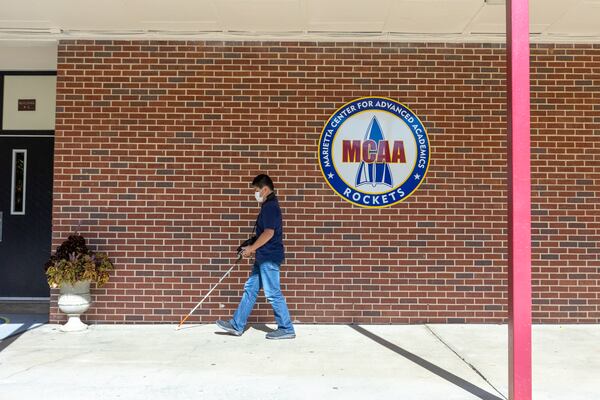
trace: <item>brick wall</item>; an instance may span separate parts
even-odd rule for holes
[[[507,316],[505,50],[501,44],[465,44],[100,41],[64,41],[59,44],[53,216],[53,248],[79,225],[93,249],[109,253],[117,268],[106,287],[92,290],[94,303],[83,320],[102,323],[177,323],[228,268],[235,247],[249,235],[258,209],[248,182],[259,172],[272,174],[283,206],[288,260],[282,268],[282,283],[293,318],[304,323],[342,323],[503,322]],[[600,45],[533,45],[532,50],[532,198],[534,322],[600,323],[600,200]],[[317,142],[323,125],[332,112],[350,99],[371,95],[389,96],[409,106],[425,123],[433,150],[428,176],[417,192],[403,203],[387,209],[359,209],[340,199],[326,184],[317,165]],[[210,322],[233,313],[249,270],[247,264],[231,274],[189,321]],[[274,320],[268,303],[260,299],[249,322],[270,322]],[[52,291],[51,323],[66,321],[56,307],[57,290]]]

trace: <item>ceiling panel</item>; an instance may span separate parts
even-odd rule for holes
[[[465,27],[477,12],[482,8],[484,3],[480,0],[403,0],[394,2],[386,22],[385,31],[391,32],[408,33],[462,33]]]
[[[560,19],[550,26],[547,32],[549,34],[571,35],[578,36],[596,36],[600,35],[600,1],[579,1],[565,13]]]
[[[270,32],[299,32],[305,29],[304,16],[304,12],[299,0],[248,0],[244,1],[236,0],[219,0],[215,2],[224,28],[227,31]]]
[[[306,4],[307,10],[307,31],[332,32],[348,31],[361,32],[382,32],[384,29],[385,22],[391,6],[392,0],[373,0],[360,2],[356,2],[345,0],[307,0]]]
[[[168,7],[165,7],[165,2],[160,0],[134,0],[134,7],[143,10],[138,16],[141,28],[151,30],[183,32],[206,31],[218,31],[223,29],[223,26],[219,19],[216,6],[212,0],[199,0],[195,1],[183,0],[169,0]]]
[[[568,1],[562,0],[530,0],[530,29],[532,33],[541,33],[545,31],[560,18],[570,9],[574,7],[581,0],[572,0]]]
[[[471,22],[466,28],[466,33],[481,34],[501,34],[505,33],[505,27],[506,9],[504,5],[500,3],[494,3],[492,4],[487,4],[479,10]]]
[[[89,38],[146,38],[177,37],[227,40],[245,38],[254,40],[263,38],[267,40],[282,38],[289,39],[321,40],[330,38],[346,40],[505,41],[505,1],[499,0],[235,0],[89,0],[0,0],[0,40],[39,40],[84,37]],[[600,43],[600,0],[530,0],[530,27],[534,41],[558,42],[582,40]]]

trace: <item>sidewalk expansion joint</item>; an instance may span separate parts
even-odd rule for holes
[[[433,336],[437,338],[441,343],[451,351],[459,358],[477,374],[492,388],[496,391],[499,395],[508,400],[508,398],[502,393],[482,374],[474,365],[470,363],[463,357],[454,349],[447,343],[429,326],[425,324],[425,326]]]

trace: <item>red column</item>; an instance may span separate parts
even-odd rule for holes
[[[507,33],[507,87],[508,141],[508,258],[509,274],[508,278],[509,336],[509,400],[532,400],[531,361],[531,226],[530,168],[530,93],[529,70],[529,31],[528,0],[508,0],[506,17]]]

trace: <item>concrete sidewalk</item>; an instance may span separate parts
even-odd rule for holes
[[[0,343],[0,399],[28,399],[41,398],[45,400],[102,399],[152,400],[157,399],[383,399],[507,399],[507,326],[498,325],[296,325],[297,338],[293,340],[271,341],[263,337],[271,329],[264,325],[254,325],[238,338],[221,333],[215,325],[190,325],[176,332],[175,325],[92,325],[85,333],[61,333],[56,325],[47,324]],[[542,326],[533,327],[534,399],[600,399],[600,326],[592,325]]]

